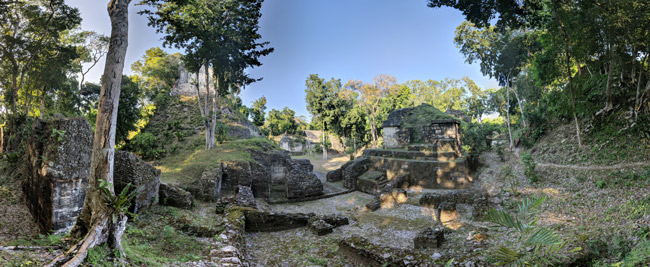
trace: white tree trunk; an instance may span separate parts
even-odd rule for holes
[[[524,128],[527,128],[527,124],[522,104],[522,100],[518,97],[518,94],[516,88],[515,89],[511,91],[513,91],[517,100],[521,115]]]
[[[328,155],[327,154],[326,138],[327,138],[325,131],[325,123],[323,120],[323,125],[322,136],[323,142],[322,149],[323,147],[322,158],[323,160],[327,160]]]
[[[509,86],[509,84],[506,84],[506,93],[507,97],[506,106],[506,121],[508,130],[509,138],[509,149],[511,152],[514,145],[511,128],[510,119],[509,109],[510,107]]]
[[[102,180],[109,184],[108,188],[111,195],[115,195],[113,186],[113,171],[116,125],[121,84],[124,62],[128,44],[128,6],[131,0],[111,0],[107,8],[112,25],[110,44],[106,60],[96,122],[89,180],[85,201],[82,211],[71,233],[71,237],[76,238],[85,237],[79,245],[73,247],[66,253],[54,259],[50,265],[54,265],[59,262],[69,260],[62,266],[71,267],[79,266],[85,259],[90,248],[107,242],[111,250],[122,256],[123,252],[121,241],[126,225],[127,217],[124,213],[111,211],[104,201],[103,191],[99,188]],[[68,258],[74,254],[74,258]]]

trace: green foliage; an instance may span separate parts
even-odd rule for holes
[[[253,102],[253,106],[250,110],[250,115],[251,113],[252,117],[253,124],[259,127],[265,124],[265,114],[267,99],[263,96]]]
[[[413,109],[402,117],[402,127],[408,128],[412,128],[411,138],[411,142],[417,143],[422,142],[422,125],[430,125],[431,120],[448,119],[455,119],[455,118],[428,104],[421,104]]]
[[[165,150],[158,148],[158,138],[149,132],[142,132],[133,137],[130,141],[129,146],[136,154],[145,159],[155,159],[161,157]]]
[[[228,140],[228,136],[229,126],[225,124],[220,121],[218,121],[216,125],[215,132],[215,134],[216,142],[220,144],[227,140]]]
[[[52,131],[51,137],[56,137],[59,142],[62,141],[65,134],[65,130],[58,130],[53,128]]]
[[[64,38],[70,31],[80,24],[81,18],[78,9],[70,7],[63,0],[45,1],[3,1],[1,9],[8,11],[0,13],[0,43],[3,47],[0,51],[0,82],[3,88],[3,99],[7,113],[15,114],[24,109],[28,116],[37,116],[43,112],[39,107],[43,96],[50,96],[62,91],[71,92],[75,87],[67,75],[73,67],[74,60],[79,57],[74,43],[70,42]],[[60,99],[57,100],[66,101],[72,98]]]
[[[596,187],[600,189],[603,189],[607,187],[607,182],[604,180],[600,179],[595,182]]]
[[[88,250],[87,260],[86,260],[91,266],[104,267],[109,267],[113,266],[113,263],[108,260],[108,259],[111,254],[109,249],[105,246],[96,246]]]
[[[139,60],[133,63],[131,67],[135,75],[131,76],[132,81],[137,83],[137,87],[141,88],[142,94],[157,105],[164,105],[169,99],[169,95],[176,81],[179,77],[179,70],[181,63],[181,53],[168,54],[159,47],[155,47],[146,50],[144,56]]]
[[[537,171],[535,170],[537,165],[533,157],[530,153],[522,153],[521,157],[521,161],[524,166],[524,175],[528,178],[531,183],[535,183],[539,181],[539,177]]]
[[[277,136],[283,134],[287,134],[292,135],[296,133],[298,126],[294,111],[286,107],[281,111],[273,109],[268,113],[266,121],[264,128],[266,128],[270,135]]]
[[[305,83],[306,88],[305,90],[306,94],[305,98],[307,103],[307,110],[313,115],[312,120],[312,124],[316,124],[323,130],[329,130],[343,136],[343,130],[341,127],[341,122],[344,118],[345,114],[351,107],[351,102],[339,96],[343,91],[341,80],[332,78],[327,82],[316,74],[310,74]]]
[[[501,162],[505,162],[506,158],[504,151],[505,146],[501,144],[498,144],[496,147],[497,155],[498,155]]]
[[[463,147],[467,153],[467,157],[470,169],[474,170],[478,169],[479,162],[479,158],[480,154],[489,149],[488,143],[489,141],[488,137],[491,133],[490,129],[481,124],[473,123],[469,123],[464,130],[462,137]]]
[[[111,189],[113,188],[113,184],[107,182],[101,179],[99,181],[100,183],[99,188],[103,193],[103,199],[107,206],[111,209],[111,213],[115,215],[115,214],[126,213],[132,216],[136,216],[128,211],[131,205],[131,201],[138,195],[142,192],[136,189],[131,190],[132,183],[128,183],[119,194],[113,194]]]
[[[127,225],[123,242],[124,250],[128,260],[134,266],[168,266],[174,263],[198,260],[207,255],[211,248],[201,243],[197,238],[202,237],[212,237],[219,234],[223,229],[219,222],[215,220],[206,213],[202,214],[182,209],[156,205]],[[208,207],[199,206],[200,210]]]
[[[117,143],[126,142],[129,135],[129,132],[137,130],[136,122],[142,118],[141,106],[139,101],[142,94],[141,90],[137,83],[129,76],[123,75],[121,85],[121,89],[119,99],[118,112],[116,128],[116,134],[115,139]]]
[[[517,236],[516,242],[513,247],[499,247],[491,256],[494,260],[496,265],[529,266],[533,266],[550,265],[562,258],[560,251],[565,247],[564,243],[553,230],[538,226],[536,216],[545,199],[544,197],[538,200],[526,199],[517,205],[516,213],[512,214],[506,211],[501,211],[493,209],[488,210],[486,216],[486,220],[506,229],[506,235],[513,234]],[[571,251],[574,252],[579,251],[580,247]]]

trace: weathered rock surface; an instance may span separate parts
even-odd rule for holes
[[[237,192],[235,196],[235,201],[237,206],[247,207],[254,208],[256,207],[256,202],[252,191],[250,187],[246,186],[238,186]]]
[[[483,191],[479,190],[444,190],[446,191],[432,192],[428,192],[423,194],[418,202],[422,206],[432,206],[436,207],[444,202],[447,202],[457,204],[465,204],[472,205],[477,212],[477,216],[481,213],[486,211],[488,207],[488,198],[487,194]]]
[[[37,223],[43,232],[48,232],[52,230],[59,232],[65,231],[73,226],[83,206],[88,179],[90,172],[90,162],[92,150],[92,134],[90,124],[82,117],[55,119],[50,121],[36,120],[32,127],[32,137],[28,140],[26,157],[23,169],[23,187],[27,200],[27,204]]]
[[[309,223],[309,229],[315,234],[319,236],[325,235],[333,232],[333,228],[335,227],[321,219],[317,219],[315,220],[311,220]]]
[[[193,203],[192,199],[192,195],[188,192],[177,186],[170,184],[164,183],[160,183],[159,198],[160,204],[176,207],[187,209],[191,208]]]
[[[251,209],[245,209],[246,231],[251,232],[269,232],[287,230],[307,226],[310,218],[314,214],[288,213],[269,213]]]
[[[326,181],[329,182],[337,182],[342,180],[342,169],[338,169],[331,171],[329,171],[326,176]]]
[[[322,215],[314,217],[313,218],[322,220],[326,222],[334,227],[337,227],[350,224],[349,223],[349,219],[346,217],[342,215],[338,214],[333,214],[329,215]]]
[[[161,171],[129,152],[117,150],[114,155],[114,184],[116,193],[121,192],[130,182],[132,190],[136,190],[139,193],[133,201],[129,210],[134,213],[142,213],[155,204],[155,200],[159,193],[160,179]]]
[[[416,249],[427,248],[437,248],[441,246],[445,240],[444,235],[444,231],[437,228],[425,228],[418,233],[414,239],[414,246]]]
[[[356,159],[345,164],[341,167],[343,176],[343,187],[350,189],[356,189],[356,181],[358,177],[367,171],[371,162],[368,158],[364,157],[360,157]]]
[[[295,165],[296,163],[297,168],[304,172],[311,173],[313,172],[314,167],[308,159],[291,159],[291,160]]]
[[[365,205],[366,208],[371,211],[375,211],[379,209],[381,206],[381,201],[379,196],[376,196],[376,197]]]
[[[339,247],[338,252],[342,254],[354,264],[358,266],[371,266],[375,267],[386,266],[437,266],[429,255],[406,249],[400,249],[381,246],[374,243],[364,238],[357,235],[353,235],[339,241],[338,245]]]
[[[323,186],[321,182],[315,174],[302,171],[298,169],[294,169],[287,174],[286,189],[286,195],[288,199],[295,198],[301,198],[321,195],[323,191]]]
[[[223,173],[221,163],[215,163],[204,170],[200,179],[196,182],[183,184],[183,188],[190,192],[194,197],[203,201],[212,202],[216,201],[221,191],[222,182],[221,181]]]

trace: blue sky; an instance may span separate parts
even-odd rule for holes
[[[269,41],[275,52],[261,59],[262,66],[248,71],[254,77],[263,77],[262,81],[247,86],[241,96],[246,106],[263,95],[267,97],[267,110],[288,107],[296,111],[297,115],[309,116],[305,106],[305,80],[309,74],[316,73],[323,79],[340,78],[344,84],[349,79],[357,79],[368,82],[377,74],[383,73],[395,76],[400,83],[409,80],[420,80],[469,77],[484,89],[497,87],[496,81],[483,77],[477,64],[468,65],[453,43],[454,30],[463,20],[462,14],[456,10],[447,8],[429,9],[425,0],[267,0],[263,3],[260,30],[263,41]],[[129,17],[129,46],[127,54],[125,73],[130,74],[130,65],[141,57],[146,49],[163,45],[154,30],[146,25],[146,18],[135,13],[143,8],[132,4]],[[106,9],[106,1],[66,0],[67,4],[79,8],[83,19],[82,26],[83,30],[92,30],[110,35],[110,24]],[[103,68],[103,62],[91,71],[89,80],[97,83]]]

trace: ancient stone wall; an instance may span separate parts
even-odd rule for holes
[[[28,141],[27,153],[23,170],[23,189],[26,196],[29,209],[43,232],[64,232],[73,226],[83,206],[90,173],[93,135],[90,125],[85,118],[81,117],[48,120],[36,120],[33,125],[32,136]],[[132,154],[124,151],[116,151],[114,165],[114,182],[115,190],[118,194],[128,183],[132,183],[132,190],[138,190],[140,193],[133,202],[130,211],[136,213],[141,213],[152,205],[158,194],[160,180],[160,171]]]
[[[283,135],[280,140],[278,144],[280,148],[286,151],[288,151],[292,153],[301,153],[305,151],[306,150],[313,149],[314,145],[308,140],[297,140],[299,139],[293,136]]]
[[[24,182],[23,187],[27,200],[28,207],[43,232],[53,231],[62,232],[73,226],[83,206],[88,179],[90,172],[90,163],[92,148],[92,134],[90,124],[82,117],[57,119],[49,121],[37,120],[33,125],[32,136],[29,140],[23,173]]]
[[[462,146],[461,141],[461,137],[459,131],[459,123],[455,120],[435,120],[428,126],[423,126],[423,141],[426,143],[435,143],[441,139],[455,139],[458,147]]]

